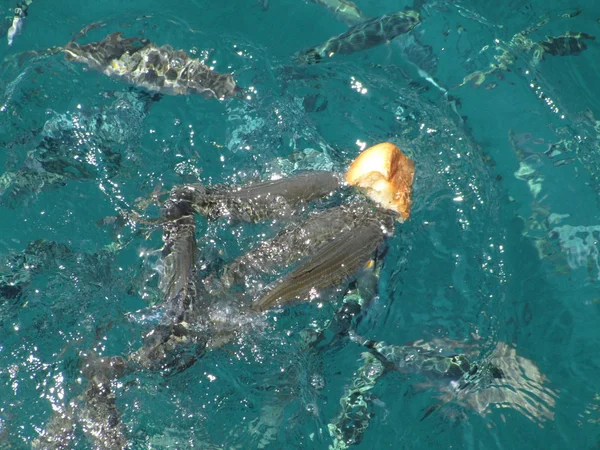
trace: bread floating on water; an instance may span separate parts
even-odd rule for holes
[[[363,191],[367,196],[381,207],[397,212],[405,220],[409,218],[412,201],[412,185],[414,177],[414,162],[400,151],[398,147],[391,143],[385,142],[371,147],[362,152],[351,164],[346,173],[346,179],[347,183]]]

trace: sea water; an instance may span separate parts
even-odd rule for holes
[[[598,40],[585,40],[587,48],[569,55],[538,55],[534,44],[576,32],[600,35],[600,7],[593,2],[483,1],[431,1],[422,5],[422,23],[409,35],[364,52],[335,57],[315,66],[297,66],[293,55],[348,29],[321,5],[301,0],[271,0],[264,11],[251,0],[223,2],[56,2],[34,2],[13,46],[0,45],[0,130],[2,182],[0,200],[0,275],[0,448],[29,448],[57,414],[86,389],[80,370],[80,354],[125,355],[139,348],[142,337],[158,320],[161,232],[139,221],[122,219],[134,210],[147,219],[158,217],[158,205],[147,199],[180,183],[238,183],[288,175],[299,169],[341,170],[365,147],[385,140],[399,145],[416,163],[413,214],[388,241],[377,296],[357,330],[363,336],[398,346],[416,342],[444,353],[465,353],[472,361],[495,360],[507,374],[506,379],[459,394],[448,381],[432,380],[427,374],[392,372],[382,377],[370,394],[373,417],[357,448],[455,449],[598,448],[600,440],[600,325],[600,216],[598,206],[600,167],[597,61],[600,55]],[[303,330],[323,328],[341,300],[334,295],[266,314],[255,333],[244,333],[179,374],[138,371],[114,382],[113,390],[131,448],[302,448],[325,449],[332,443],[327,427],[339,413],[340,400],[362,363],[362,348],[351,341],[317,351],[307,349]],[[200,97],[155,97],[44,50],[67,43],[82,27],[101,20],[107,25],[84,39],[97,40],[114,31],[183,49],[221,72],[231,72],[250,100],[208,101]],[[270,226],[199,222],[197,240],[203,258],[218,265],[248,251],[272,233]],[[412,5],[401,2],[364,0],[356,5],[373,18]],[[80,426],[71,447],[92,448]],[[1,5],[8,16],[15,5],[5,0]]]

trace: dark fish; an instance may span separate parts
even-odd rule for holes
[[[208,299],[200,289],[198,270],[198,251],[195,238],[195,221],[190,203],[185,197],[177,196],[168,199],[162,210],[164,246],[162,252],[163,267],[160,284],[164,302],[162,306],[166,313],[160,324],[145,337],[143,347],[134,354],[132,359],[143,366],[151,368],[173,368],[181,370],[189,366],[204,352],[209,334],[208,316],[206,312],[208,305]]]
[[[207,98],[216,98],[220,100],[230,97],[241,97],[244,91],[237,86],[231,74],[220,74],[212,70],[197,59],[191,58],[184,50],[175,50],[168,45],[158,46],[145,39],[139,38],[123,38],[120,32],[110,34],[101,41],[83,45],[76,42],[88,30],[84,30],[63,48],[67,59],[83,63],[109,76],[123,79],[130,83],[149,90],[172,95],[200,94]]]
[[[310,64],[319,62],[324,58],[333,56],[336,54],[349,54],[374,47],[390,41],[398,36],[402,34],[407,33],[420,23],[420,14],[415,11],[409,10],[385,15],[365,21],[354,26],[344,33],[331,38],[322,44],[311,48],[301,53],[298,58],[298,62],[302,62]]]
[[[239,187],[226,187],[180,186],[173,189],[162,210],[163,247],[162,254],[163,266],[160,285],[164,301],[161,307],[165,312],[165,318],[145,337],[143,347],[132,356],[133,360],[145,367],[184,370],[208,349],[218,347],[231,338],[230,325],[226,323],[217,323],[211,319],[211,312],[214,308],[215,294],[208,291],[221,287],[212,285],[210,279],[200,280],[198,269],[198,252],[195,236],[194,212],[204,213],[212,220],[225,214],[245,220],[257,220],[275,214],[281,214],[294,206],[321,197],[340,185],[336,175],[330,172],[310,172],[293,178],[257,183]],[[223,300],[227,293],[219,291],[218,299]]]
[[[23,291],[31,282],[36,275],[56,265],[58,261],[63,261],[72,256],[72,252],[67,246],[51,241],[40,239],[30,243],[22,253],[11,255],[0,265],[10,268],[7,273],[4,271],[0,272],[0,304],[4,299],[13,300],[19,297]]]
[[[453,380],[458,380],[462,377],[467,376],[472,367],[467,358],[463,355],[443,355],[436,351],[410,346],[396,346],[374,341],[367,340],[361,343],[366,347],[369,348],[374,356],[383,363],[387,370],[395,370],[406,373],[422,373],[427,374],[433,377],[446,378]]]
[[[163,275],[161,281],[161,288],[164,300],[168,307],[169,314],[175,323],[190,322],[190,315],[194,315],[195,305],[197,298],[197,248],[195,238],[195,221],[193,215],[187,215],[174,220],[166,222],[163,226],[163,239],[165,243],[162,251],[163,255]]]

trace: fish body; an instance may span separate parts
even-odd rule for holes
[[[23,25],[24,17],[25,16],[21,16],[15,15],[12,22],[11,27],[8,29],[7,36],[8,45],[10,46],[13,44],[15,36],[20,33]]]
[[[83,63],[111,77],[118,78],[145,89],[170,95],[181,95],[200,94],[207,98],[216,98],[220,100],[231,97],[239,97],[244,92],[236,84],[231,74],[221,74],[214,71],[199,60],[191,57],[184,50],[176,50],[167,45],[157,46],[146,39],[138,38],[123,38],[122,33],[118,32],[109,35],[101,41],[81,45],[76,42],[77,38],[69,42],[64,48],[66,59]]]
[[[298,59],[299,62],[304,62],[309,64],[320,62],[323,58],[331,57],[337,54],[349,54],[371,48],[388,42],[400,35],[409,32],[420,23],[420,15],[417,11],[408,10],[385,15],[362,22],[352,27],[345,32],[329,39],[324,43],[302,52]]]
[[[281,272],[282,268],[287,269],[299,261],[305,260],[314,255],[319,248],[342,234],[352,230],[358,218],[354,211],[344,206],[340,206],[321,211],[313,212],[305,221],[285,228],[272,239],[265,241],[253,250],[241,256],[226,266],[222,278],[224,285],[228,288],[235,286],[244,287],[247,291],[251,290],[252,281],[265,275],[275,277]],[[252,296],[260,294],[252,292]]]
[[[32,0],[25,0],[17,6],[14,10],[14,14],[11,26],[7,32],[7,40],[9,47],[13,44],[15,36],[21,32],[25,18],[26,18],[29,6],[32,2]]]
[[[383,363],[386,369],[409,373],[421,373],[435,378],[451,380],[459,391],[472,384],[485,384],[504,377],[503,370],[489,361],[483,361],[478,364],[470,362],[464,354],[444,355],[435,349],[420,345],[407,345],[403,346],[391,345],[381,342],[365,340],[354,335],[353,339],[368,348],[376,359]]]
[[[211,333],[208,314],[208,297],[201,289],[198,273],[198,252],[195,236],[195,221],[188,195],[181,189],[176,191],[176,196],[168,199],[162,208],[163,230],[163,239],[161,279],[159,286],[162,293],[164,302],[161,308],[165,313],[162,322],[144,337],[144,345],[131,356],[132,360],[145,367],[156,369],[184,369],[193,363],[204,351]]]
[[[348,204],[315,213],[303,222],[295,222],[250,257],[243,256],[224,270],[222,280],[215,273],[200,279],[200,261],[196,240],[195,213],[203,214],[212,220],[227,216],[251,222],[288,214],[314,200],[323,197],[344,186],[338,173],[326,171],[314,171],[287,178],[231,187],[178,186],[172,189],[169,198],[163,203],[160,220],[164,245],[162,251],[159,286],[163,299],[163,319],[145,336],[142,348],[124,357],[97,358],[93,355],[84,355],[81,373],[87,380],[87,390],[81,398],[83,415],[61,414],[70,423],[80,422],[92,439],[102,437],[96,448],[127,448],[126,440],[112,390],[112,381],[139,367],[155,370],[185,370],[206,352],[223,346],[248,326],[255,327],[261,313],[275,306],[284,306],[295,300],[310,300],[324,289],[336,287],[363,270],[372,271],[375,262],[370,261],[386,237],[392,234],[398,212],[388,210],[360,195],[353,196]],[[267,293],[249,304],[236,292],[227,292],[230,286],[246,276],[260,278],[273,266],[270,255],[285,267],[294,265],[293,270],[267,289]],[[361,302],[347,300],[341,310],[335,326],[339,333],[347,331],[361,307]],[[61,445],[71,438],[60,433],[60,429],[52,427],[44,435],[39,447],[51,442]],[[390,164],[395,174],[400,169],[393,163],[377,161],[370,168],[382,171]],[[373,295],[376,288],[371,285],[367,290]],[[357,282],[354,290],[362,291]]]
[[[258,0],[256,4],[258,4],[264,12],[265,11],[268,9],[269,4],[269,0]]]
[[[293,213],[294,208],[325,195],[339,187],[340,181],[335,173],[322,171],[306,172],[292,178],[255,183],[239,186],[212,186],[187,185],[174,187],[162,210],[163,234],[162,265],[160,286],[164,301],[161,307],[165,314],[161,323],[146,335],[143,346],[131,356],[131,360],[147,368],[170,369],[182,370],[191,364],[206,351],[219,347],[230,341],[234,335],[245,323],[244,314],[251,316],[257,313],[243,307],[241,299],[223,289],[232,285],[211,275],[200,280],[198,268],[198,251],[196,246],[194,213],[205,215],[210,221],[225,217],[252,222]],[[226,272],[230,274],[242,268],[234,263]]]
[[[260,314],[272,307],[285,305],[294,300],[310,300],[313,293],[341,284],[360,271],[373,269],[374,262],[367,263],[387,236],[392,233],[397,213],[382,209],[362,196],[351,197],[352,202],[338,207],[316,212],[305,220],[296,222],[257,250],[236,260],[225,269],[221,280],[216,273],[200,279],[200,260],[196,239],[195,213],[203,214],[211,221],[224,216],[252,222],[291,214],[297,208],[302,209],[309,202],[323,197],[344,186],[340,175],[330,171],[313,171],[288,178],[238,186],[178,186],[172,189],[169,198],[163,203],[160,220],[164,245],[162,251],[159,286],[163,299],[161,321],[144,338],[142,347],[125,357],[98,357],[83,354],[81,373],[87,381],[86,392],[77,399],[83,405],[74,412],[55,414],[38,444],[37,448],[60,448],[71,439],[72,433],[61,433],[66,428],[52,425],[65,423],[70,432],[78,421],[98,448],[128,448],[111,382],[140,367],[160,371],[184,370],[209,351],[224,346],[246,327],[260,327]],[[231,285],[246,277],[259,279],[272,269],[280,274],[281,270],[293,265],[293,271],[267,288],[267,294],[249,304],[236,292],[229,292]],[[340,333],[347,330],[360,309],[360,303],[347,301],[340,311],[337,329]]]
[[[419,76],[424,79],[445,94],[448,91],[436,81],[431,74],[436,71],[438,62],[437,58],[434,54],[431,46],[420,43],[416,35],[412,34],[402,39],[395,40],[396,45],[400,47],[405,58],[409,62],[417,68]],[[353,3],[346,0],[311,0],[312,2],[324,7],[330,11],[337,20],[351,27],[371,20],[371,17],[366,15]],[[416,0],[411,8],[415,11],[420,11],[422,6],[423,0]],[[301,56],[298,61],[303,61]]]
[[[404,373],[417,373],[436,379],[449,381],[456,393],[467,392],[466,388],[471,385],[488,385],[496,379],[504,378],[505,374],[501,368],[489,361],[483,361],[478,364],[469,362],[465,355],[459,354],[446,356],[426,344],[397,346],[362,338],[351,330],[349,334],[352,340],[370,350],[363,354],[364,365],[358,369],[340,402],[341,410],[337,417],[327,426],[334,443],[329,446],[329,450],[345,450],[361,441],[373,415],[372,409],[375,399],[370,392],[376,385],[378,380],[390,371],[398,371]],[[435,405],[425,414],[425,418],[440,405]]]
[[[31,282],[37,274],[57,264],[57,261],[63,261],[73,255],[71,250],[64,245],[54,242],[42,239],[31,242],[23,252],[11,255],[2,262],[2,266],[11,269],[0,272],[0,304],[5,300],[13,300],[19,298],[25,289]]]
[[[584,50],[588,48],[584,40],[595,40],[595,37],[586,33],[574,33],[568,32],[560,37],[548,37],[546,41],[540,42],[538,43],[542,48],[544,52],[551,55],[560,56],[579,55]]]
[[[472,366],[464,355],[452,355],[446,356],[436,351],[418,346],[407,345],[401,346],[389,345],[383,342],[366,341],[362,344],[371,350],[372,354],[389,369],[407,373],[421,373],[437,378],[447,378],[453,380],[458,380],[463,377],[467,377]]]
[[[364,15],[360,9],[353,2],[346,0],[310,0],[314,3],[324,7],[332,13],[337,20],[349,26],[354,26],[369,19],[368,17]]]

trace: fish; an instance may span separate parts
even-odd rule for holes
[[[420,15],[417,11],[407,10],[381,16],[356,24],[345,32],[329,39],[324,43],[300,52],[296,59],[298,63],[314,64],[337,54],[349,54],[365,50],[388,42],[402,34],[408,33],[420,23],[421,19]]]
[[[418,75],[439,90],[445,95],[447,95],[447,89],[440,85],[431,74],[437,69],[437,57],[433,55],[433,50],[431,46],[422,44],[419,40],[416,35],[412,34],[404,39],[399,39],[394,41],[400,48],[407,61],[417,68]],[[330,11],[337,20],[351,27],[374,19],[363,13],[354,3],[344,0],[310,0],[314,3],[324,7]],[[418,12],[422,9],[424,0],[415,0],[411,9]],[[300,58],[299,62],[303,62]]]
[[[162,292],[164,317],[160,324],[144,337],[144,345],[129,358],[145,368],[154,368],[183,370],[195,362],[205,351],[212,328],[207,313],[210,300],[201,286],[198,271],[198,250],[195,237],[196,228],[193,209],[187,197],[180,195],[181,191],[177,190],[165,203],[161,211],[163,232],[162,267],[159,287]]]
[[[28,152],[22,164],[14,171],[6,171],[0,175],[0,204],[12,208],[22,205],[30,201],[40,192],[66,185],[71,180],[88,180],[98,176],[101,170],[110,178],[120,170],[123,151],[136,145],[143,121],[154,103],[159,100],[160,94],[150,94],[143,90],[130,87],[125,91],[112,93],[113,102],[94,110],[78,109],[74,112],[52,113],[44,124],[40,133],[34,136],[38,144]],[[87,157],[92,154],[96,155],[95,164],[90,164]],[[85,134],[80,133],[82,129],[86,130]],[[29,130],[25,136],[31,135]]]
[[[36,275],[57,264],[58,261],[64,261],[72,256],[72,251],[64,245],[56,242],[40,239],[29,243],[26,249],[22,252],[10,255],[1,261],[1,266],[10,270],[0,272],[0,305],[6,300],[14,301],[20,298],[26,288],[33,280]]]
[[[544,53],[557,56],[561,56],[578,55],[587,48],[585,40],[596,40],[595,36],[580,32],[576,33],[568,32],[566,34],[556,37],[547,37],[546,41],[538,42],[538,43],[542,48]]]
[[[7,32],[7,41],[9,46],[12,45],[17,34],[21,32],[24,22],[24,21],[28,14],[29,5],[32,3],[32,0],[26,0],[21,2],[18,6],[14,8],[14,14],[11,26],[10,27]]]
[[[337,20],[349,26],[354,26],[369,19],[368,17],[364,15],[360,9],[353,2],[346,0],[310,0],[314,3],[324,7],[332,13]]]
[[[169,95],[185,95],[198,94],[208,98],[223,100],[227,98],[243,98],[244,90],[237,85],[232,74],[217,73],[197,59],[191,57],[183,50],[176,50],[168,45],[159,46],[144,38],[134,37],[125,39],[120,31],[110,34],[100,41],[87,44],[78,44],[77,40],[89,30],[102,25],[93,24],[82,31],[62,49],[67,60],[82,63],[111,77],[119,79],[151,91]]]
[[[330,449],[345,450],[354,445],[360,443],[373,415],[372,408],[375,403],[375,399],[371,392],[379,380],[387,373],[396,371],[402,373],[418,373],[439,380],[447,380],[459,392],[471,385],[489,385],[505,376],[502,369],[490,361],[483,361],[478,364],[470,362],[464,354],[444,355],[427,344],[417,344],[401,346],[392,345],[363,338],[350,329],[348,335],[351,340],[369,350],[361,355],[365,363],[355,373],[351,382],[340,402],[341,410],[332,422],[328,424],[328,430],[333,441]],[[437,404],[427,409],[422,421],[442,405]]]
[[[267,11],[269,4],[269,0],[259,0],[255,3],[260,6],[263,11]]]
[[[352,229],[357,220],[362,219],[362,211],[358,208],[349,208],[346,204],[324,210],[311,213],[305,221],[285,228],[272,239],[263,242],[253,250],[237,258],[225,267],[221,279],[224,285],[229,289],[234,286],[243,287],[246,291],[250,291],[254,280],[267,276],[277,276],[283,268],[288,268],[300,261],[305,260],[314,254],[320,247],[341,234]]]
[[[323,290],[340,285],[355,276],[361,267],[377,253],[385,238],[393,233],[395,219],[401,222],[409,218],[412,201],[412,186],[414,178],[414,162],[403,153],[393,143],[386,142],[367,148],[350,164],[345,176],[346,183],[364,193],[373,203],[367,202],[363,199],[346,210],[347,218],[344,224],[351,229],[337,229],[338,232],[322,245],[317,247],[310,239],[306,245],[315,248],[309,258],[290,273],[277,282],[263,295],[254,302],[253,309],[259,311],[265,311],[276,306],[283,306],[298,298],[309,299],[318,297]]]

